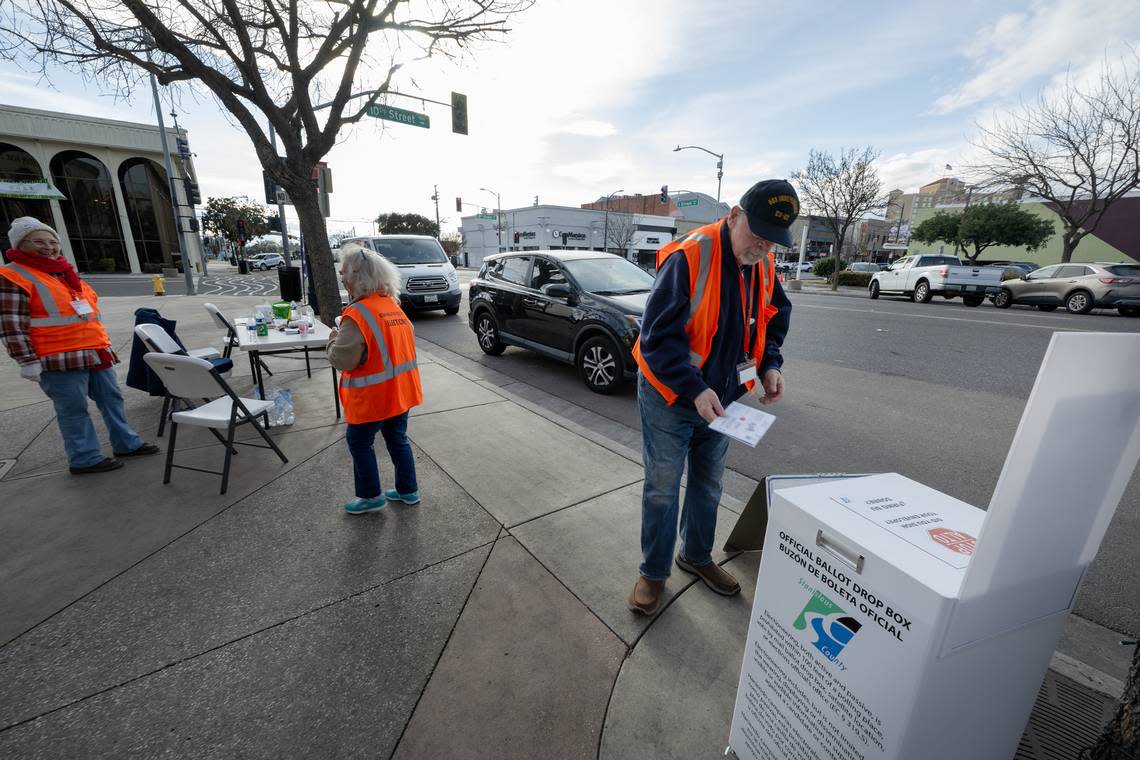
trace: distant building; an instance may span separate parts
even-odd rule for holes
[[[196,263],[202,259],[197,233],[189,235],[191,249],[188,258],[182,250],[164,167],[159,129],[151,125],[0,105],[0,248],[9,248],[6,233],[14,217],[32,215],[59,231],[64,255],[82,272],[155,272],[174,265],[174,256]],[[195,177],[191,157],[177,157],[177,138],[186,138],[186,130],[166,129],[174,166],[180,223],[188,230],[197,225],[182,179]]]
[[[653,215],[668,215],[677,219],[676,230],[677,235],[684,234],[698,227],[715,221],[727,215],[731,207],[728,203],[716,201],[713,197],[701,192],[681,191],[669,195],[667,204],[661,204],[660,193],[644,195],[639,193],[627,196],[615,196],[609,200],[608,205],[611,213],[615,211],[626,213]],[[606,198],[602,198],[582,205],[582,208],[604,211],[606,207]]]
[[[1133,263],[1140,262],[1140,226],[1135,221],[1140,218],[1140,192],[1133,192],[1111,206],[1094,232],[1081,240],[1072,258],[1073,262],[1114,262]],[[1042,249],[1029,253],[1023,248],[996,246],[984,249],[980,261],[1029,261],[1043,266],[1061,261],[1063,222],[1050,203],[1034,197],[1027,197],[1018,201],[1020,208],[1053,222],[1054,234]],[[955,244],[943,242],[924,244],[913,242],[909,246],[910,253],[953,253]],[[943,209],[925,208],[916,211],[914,223],[918,224]],[[945,207],[947,211],[962,210],[964,204]]]
[[[609,213],[594,208],[541,205],[502,210],[498,215],[492,212],[462,217],[460,231],[462,238],[460,261],[467,266],[478,267],[486,256],[499,252],[539,250],[604,250],[621,255],[647,269],[654,270],[656,250],[673,239],[677,229],[676,220],[671,216],[615,211],[612,199]]]

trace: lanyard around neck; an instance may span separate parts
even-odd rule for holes
[[[746,290],[742,273],[738,273],[741,292],[741,305],[744,318],[744,353],[747,358],[752,359],[753,355],[751,348],[753,332],[753,307],[757,301],[758,272],[759,262],[753,266],[750,277],[751,293]]]

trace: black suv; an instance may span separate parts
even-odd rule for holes
[[[588,389],[609,395],[619,388],[625,377],[637,371],[630,352],[639,334],[642,313],[655,277],[619,255],[590,251],[535,251],[487,256],[477,277],[469,283],[469,323],[486,355],[500,355],[508,345],[522,347],[575,365]]]

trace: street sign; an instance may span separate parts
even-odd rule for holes
[[[677,207],[683,207],[696,206],[700,203],[698,199],[679,200],[676,204]]]
[[[498,217],[494,214],[478,214],[477,217],[478,219],[489,220],[495,221]]]
[[[392,106],[378,104],[369,107],[367,113],[371,117],[397,122],[423,128],[430,128],[429,115],[397,108]]]

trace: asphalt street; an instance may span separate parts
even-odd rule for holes
[[[792,326],[785,345],[787,394],[781,403],[765,408],[779,418],[766,439],[754,450],[733,442],[727,462],[730,470],[754,479],[775,473],[896,471],[982,508],[986,508],[1053,331],[1140,332],[1140,322],[1104,310],[1081,316],[1017,307],[1001,311],[987,304],[971,309],[954,300],[918,304],[903,300],[793,293]],[[639,448],[641,431],[633,383],[611,397],[588,392],[571,366],[513,347],[497,358],[483,355],[466,321],[466,303],[456,317],[434,312],[414,316],[417,338],[476,361],[517,381],[507,389],[601,434]],[[1084,617],[1117,630],[1140,632],[1140,600],[1135,593],[1140,537],[1140,475],[1135,473],[1097,560],[1087,578],[1076,610]],[[739,498],[748,498],[747,483],[730,475],[725,486]]]

